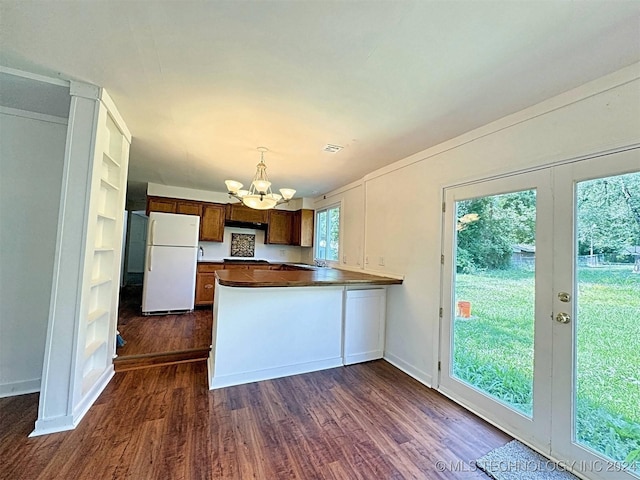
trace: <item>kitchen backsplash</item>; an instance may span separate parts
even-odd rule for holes
[[[274,262],[284,262],[299,263],[304,259],[308,258],[307,250],[311,250],[310,248],[306,248],[294,246],[274,245],[264,245],[264,238],[265,232],[261,230],[231,227],[225,227],[224,232],[224,240],[222,243],[216,242],[198,242],[204,253],[199,253],[198,258],[199,261],[214,261],[221,260],[225,258],[231,258],[231,239],[232,233],[249,234],[255,234],[255,253],[253,258],[266,260]]]

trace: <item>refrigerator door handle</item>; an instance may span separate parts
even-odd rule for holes
[[[148,249],[147,259],[147,269],[148,271],[152,271],[152,257],[153,247],[150,246]]]

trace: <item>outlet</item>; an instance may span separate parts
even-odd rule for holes
[[[346,254],[344,255],[343,256],[343,264],[346,264],[347,262],[347,258]]]
[[[384,257],[382,256],[380,256],[378,261],[378,265],[380,266],[384,266],[385,264]]]
[[[367,255],[365,258],[365,264],[369,264],[369,258]]]
[[[286,256],[286,253],[284,249],[280,249],[280,257],[283,258]]]

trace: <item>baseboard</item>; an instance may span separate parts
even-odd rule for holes
[[[278,378],[288,376],[306,373],[343,366],[342,357],[337,357],[305,363],[265,369],[261,370],[222,376],[216,376],[212,378],[211,373],[213,371],[210,356],[209,365],[209,388],[214,389]]]
[[[114,369],[111,364],[102,374],[76,407],[72,415],[67,415],[51,418],[38,419],[35,424],[35,430],[28,436],[31,437],[71,430],[77,426],[89,409],[97,399],[114,375]]]
[[[378,359],[383,358],[383,351],[379,350],[357,354],[347,355],[344,356],[344,365],[348,365],[370,361]]]
[[[408,363],[396,356],[386,351],[383,358],[388,362],[397,368],[428,387],[432,389],[432,376]]]
[[[38,392],[40,391],[41,383],[41,378],[29,380],[8,383],[0,385],[0,398],[2,398]]]

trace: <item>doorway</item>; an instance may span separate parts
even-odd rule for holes
[[[640,153],[637,149],[511,176],[445,189],[443,288],[439,387],[441,391],[540,451],[573,466],[577,472],[594,479],[637,478],[640,474],[640,277],[636,250],[640,242]]]

